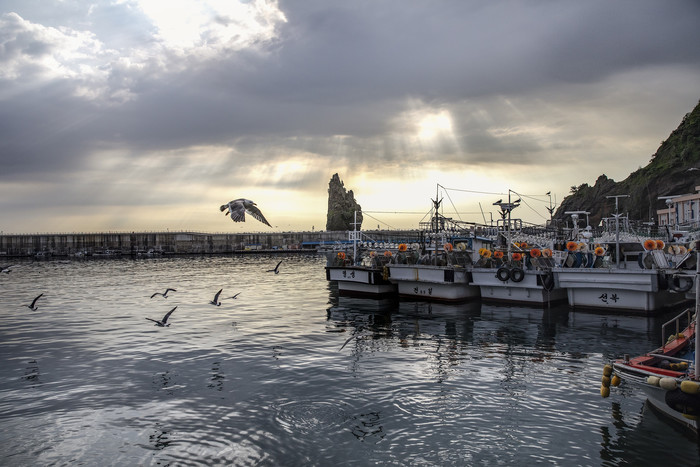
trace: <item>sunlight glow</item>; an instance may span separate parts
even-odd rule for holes
[[[452,121],[449,112],[442,110],[439,112],[425,115],[418,123],[418,135],[421,140],[429,140],[442,135],[452,135]]]
[[[146,14],[157,29],[159,38],[169,47],[184,49],[218,49],[232,47],[236,49],[247,47],[261,40],[268,40],[274,37],[276,24],[287,20],[275,1],[259,0],[247,2],[223,0],[137,0],[139,8]]]

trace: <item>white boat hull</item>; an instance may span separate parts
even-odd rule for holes
[[[425,300],[446,301],[460,301],[480,297],[479,287],[470,284],[471,280],[471,272],[461,267],[422,265],[390,264],[389,269],[389,280],[398,286],[399,297]]]
[[[655,311],[683,303],[686,299],[684,294],[671,293],[667,290],[660,290],[658,284],[658,270],[628,269],[609,269],[605,268],[589,269],[568,269],[564,268],[554,270],[556,286],[567,290],[567,296],[569,305],[574,308],[587,308],[641,312]]]
[[[370,268],[359,266],[326,266],[327,281],[337,281],[339,294],[350,296],[373,296],[379,298],[391,295],[395,295],[397,291],[396,285],[384,279],[382,269],[376,268]]]
[[[534,271],[526,271],[523,280],[519,282],[515,282],[511,280],[501,281],[496,274],[497,269],[489,268],[476,268],[472,270],[472,285],[479,286],[482,300],[498,302],[513,302],[539,305],[547,303],[559,302],[567,300],[567,293],[565,289],[555,287],[550,291],[546,290],[542,285],[542,281],[537,278],[542,275]]]

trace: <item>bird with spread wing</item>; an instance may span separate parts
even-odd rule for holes
[[[229,215],[234,222],[245,222],[245,216],[246,212],[259,221],[271,227],[271,224],[266,219],[254,201],[241,198],[229,202],[219,207],[222,212],[228,210],[224,215]]]

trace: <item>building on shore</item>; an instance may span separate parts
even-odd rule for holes
[[[696,192],[694,193],[664,197],[668,207],[657,211],[658,222],[659,226],[668,226],[676,228],[691,228],[695,229],[700,227],[700,186],[695,187]]]

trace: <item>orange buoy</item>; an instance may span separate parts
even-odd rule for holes
[[[644,241],[643,245],[645,249],[645,250],[650,251],[648,250],[653,250],[657,248],[657,244],[655,240],[651,239],[648,239]]]

